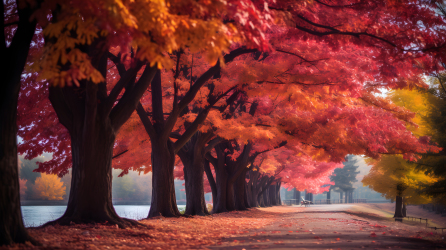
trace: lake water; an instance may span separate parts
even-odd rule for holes
[[[66,206],[23,206],[21,207],[24,223],[26,227],[36,227],[41,225],[49,221],[55,220],[63,215],[66,209]],[[131,219],[139,220],[147,217],[151,205],[114,205],[115,210],[119,216]],[[178,205],[179,211],[184,211],[186,205]]]

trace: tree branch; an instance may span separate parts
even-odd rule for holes
[[[211,151],[216,145],[223,141],[223,138],[219,137],[217,137],[213,139],[209,142],[208,141],[208,146],[205,147],[204,152],[207,153]]]
[[[151,67],[147,64],[145,69],[138,81],[131,90],[127,88],[124,94],[116,106],[112,110],[110,113],[110,118],[115,131],[118,131],[121,126],[127,121],[130,116],[135,109],[144,93],[149,86],[157,70],[157,66]]]
[[[198,130],[199,126],[204,122],[208,115],[213,105],[219,101],[219,100],[225,96],[231,91],[237,87],[235,86],[228,90],[224,93],[223,93],[213,100],[205,109],[200,112],[193,122],[186,130],[183,134],[180,139],[177,140],[174,144],[175,152],[178,152],[190,139]]]
[[[214,157],[208,152],[209,153],[206,153],[205,157],[214,167],[214,169],[217,169],[218,167],[218,162],[216,158]]]
[[[120,63],[119,58],[118,58],[111,53],[109,53],[109,57],[115,64],[117,68],[120,75],[120,79],[115,85],[106,99],[104,106],[107,112],[111,112],[113,106],[122,90],[133,80],[136,78],[137,72],[141,69],[143,65],[140,63],[135,67],[128,69],[130,70],[125,70],[125,66]]]
[[[217,64],[209,69],[198,78],[193,85],[180,102],[178,106],[179,106],[179,110],[178,111],[180,112],[193,100],[200,89],[204,84],[220,70],[220,63],[218,62]],[[224,56],[224,63],[228,63],[232,61],[237,57],[244,54],[251,53],[256,51],[258,50],[252,49],[247,49],[243,47],[234,50],[228,54]]]
[[[313,26],[329,30],[330,31],[320,32],[321,31],[312,30],[302,26],[296,25],[296,28],[303,31],[313,35],[319,36],[320,37],[330,35],[343,35],[352,36],[358,38],[360,38],[360,36],[366,36],[379,40],[388,44],[392,46],[393,47],[398,47],[393,43],[389,41],[388,40],[366,32],[355,32],[341,31],[333,27],[320,24],[311,21],[301,15],[297,14],[296,15],[296,16],[305,22]]]
[[[138,115],[145,129],[149,136],[152,140],[156,138],[156,132],[150,120],[147,116],[145,111],[144,108],[140,102],[139,102],[136,109]]]

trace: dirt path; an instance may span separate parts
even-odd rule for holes
[[[293,207],[296,212],[289,212],[290,208],[276,207],[261,209],[270,212],[276,212],[280,219],[264,228],[250,231],[247,234],[224,238],[218,245],[209,248],[214,249],[340,249],[417,249],[446,249],[445,234],[432,232],[419,223],[404,223],[396,222],[378,210],[366,206],[356,205],[316,205],[308,208]]]

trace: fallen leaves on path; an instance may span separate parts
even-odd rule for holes
[[[43,228],[28,228],[30,235],[39,240],[43,245],[42,247],[36,247],[23,244],[17,244],[13,246],[19,249],[41,249],[49,247],[53,247],[65,249],[104,249],[108,248],[115,249],[189,249],[193,248],[196,249],[205,248],[209,245],[218,245],[223,237],[239,236],[247,234],[249,230],[259,229],[278,220],[277,213],[273,213],[256,209],[250,209],[249,211],[224,213],[211,216],[201,216],[170,218],[160,217],[139,221],[148,227],[137,227],[125,229],[118,229],[113,225],[96,224],[61,226],[50,226]],[[244,242],[239,240],[232,241],[236,244]],[[280,231],[275,231],[272,233],[280,233]]]

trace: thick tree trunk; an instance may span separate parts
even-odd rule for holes
[[[236,210],[235,201],[234,186],[234,182],[230,182],[228,177],[227,186],[226,184],[227,189],[226,194],[226,207],[228,211],[234,211]]]
[[[266,207],[264,198],[262,190],[261,189],[258,195],[258,199],[257,197],[259,207]],[[263,190],[263,187],[262,188]]]
[[[402,208],[403,204],[402,201],[402,197],[400,196],[396,196],[395,203],[395,211],[394,218],[399,218],[404,217],[402,212]]]
[[[169,217],[176,217],[181,215],[178,209],[176,202],[174,180],[174,176],[173,172],[174,170],[175,154],[173,144],[171,141],[157,140],[151,140],[152,148],[152,200],[148,218],[160,216]]]
[[[248,187],[250,194],[250,203],[251,207],[259,207],[259,200],[258,195],[259,197],[260,188],[258,182],[259,172],[257,171],[252,171],[251,169],[250,174],[250,182],[248,183]]]
[[[36,245],[40,244],[29,236],[24,227],[22,217],[20,206],[20,198],[19,181],[17,159],[17,144],[16,140],[17,132],[17,107],[18,99],[21,83],[22,72],[27,60],[30,45],[36,25],[36,21],[29,22],[34,10],[24,5],[22,8],[18,8],[17,12],[19,19],[14,35],[7,48],[4,33],[2,37],[1,56],[2,67],[0,69],[2,80],[0,92],[0,199],[0,246],[16,243],[24,243],[28,241]],[[5,11],[3,1],[0,5],[3,14]]]
[[[258,207],[260,206],[259,201],[259,193],[260,191],[258,187],[255,187],[254,184],[251,190],[251,198],[250,203],[252,207]]]
[[[235,209],[239,211],[247,210],[247,208],[245,204],[245,183],[246,171],[248,170],[244,170],[236,180],[234,184],[234,191],[235,205]]]
[[[204,195],[204,186],[203,182],[204,166],[204,158],[202,153],[203,145],[201,145],[200,132],[197,132],[191,139],[178,153],[178,157],[179,156],[183,164],[184,177],[185,181],[186,197],[186,206],[185,215],[199,215],[203,216],[209,214],[207,210]]]
[[[112,158],[115,134],[135,109],[139,99],[147,88],[154,74],[154,69],[148,67],[133,88],[131,93],[126,91],[127,95],[121,99],[115,109],[109,103],[115,99],[106,99],[107,95],[105,83],[98,84],[87,81],[82,81],[79,87],[69,87],[65,88],[55,87],[49,87],[49,98],[61,123],[68,129],[71,137],[72,157],[73,161],[71,186],[67,209],[63,216],[55,221],[46,224],[59,224],[101,222],[106,222],[118,225],[122,228],[133,225],[142,225],[136,221],[120,218],[116,213],[112,204]],[[100,58],[90,55],[98,60],[97,69],[106,77],[107,56],[101,53]],[[90,52],[97,53],[96,46],[91,45]],[[136,75],[137,69],[133,69],[132,74]],[[100,40],[94,43],[99,44]]]
[[[264,190],[266,191],[262,192],[263,202],[264,200],[264,205],[265,207],[269,207],[271,206],[270,201],[268,195],[269,194],[268,190],[269,186],[268,186],[264,188],[266,189]]]
[[[4,82],[4,87],[1,92],[1,97],[0,116],[2,120],[0,123],[0,245],[9,245],[13,243],[22,243],[29,241],[35,244],[38,243],[28,235],[23,224],[22,216],[20,206],[20,197],[17,155],[17,144],[16,140],[17,130],[17,102],[20,85],[19,82]]]
[[[214,201],[215,206],[213,207],[212,214],[217,213],[228,212],[227,205],[227,197],[228,187],[227,189],[228,181],[228,174],[225,168],[220,166],[214,169],[216,169],[216,178],[217,196],[215,200]]]
[[[268,189],[268,195],[270,206],[275,206],[277,205],[276,200],[277,202],[276,197],[276,185],[274,184],[275,185],[270,185],[270,187]]]
[[[120,218],[115,211],[112,202],[112,165],[111,165],[115,135],[109,120],[96,117],[95,121],[88,121],[76,120],[78,124],[73,124],[73,128],[70,133],[71,137],[72,155],[73,162],[72,173],[71,190],[66,211],[62,217],[50,224],[57,223],[67,225],[71,222],[77,223],[106,222],[117,224],[122,228],[130,225],[127,220]]]

